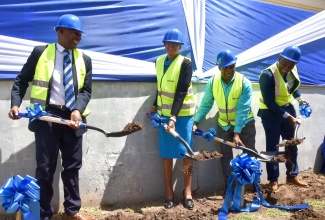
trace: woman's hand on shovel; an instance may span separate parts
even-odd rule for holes
[[[194,123],[192,129],[193,133],[198,129],[197,124],[198,126],[198,122],[194,121]]]
[[[171,119],[173,117],[174,119],[175,120],[170,119],[168,123],[168,127],[166,129],[167,132],[170,133],[169,130],[170,129],[174,129],[172,130],[176,131],[176,125],[175,127],[176,122],[174,121],[176,121],[176,117],[174,117],[172,115]]]

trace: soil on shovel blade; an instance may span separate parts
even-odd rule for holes
[[[288,140],[283,143],[280,143],[275,146],[284,147],[298,145],[302,143],[304,142],[302,141],[306,138],[298,139],[300,138],[293,138],[290,140]]]
[[[140,130],[142,130],[142,126],[141,123],[137,122],[131,122],[133,123],[128,123],[120,133],[124,135],[128,135]]]
[[[278,163],[283,162],[287,162],[292,163],[292,160],[291,162],[289,151],[287,151],[283,153],[278,155],[273,159],[272,158],[272,162]]]
[[[212,159],[220,159],[223,155],[216,151],[212,152],[204,151],[202,151],[202,153],[195,155],[193,155],[189,156],[195,160],[200,161],[204,161]]]
[[[142,130],[142,126],[141,123],[137,122],[131,122],[133,123],[129,123],[124,127],[123,131],[130,132],[139,131],[137,130]]]

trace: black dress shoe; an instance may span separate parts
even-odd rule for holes
[[[194,206],[194,202],[193,199],[185,199],[185,192],[183,189],[183,193],[184,205],[188,210],[193,210]]]
[[[166,199],[164,205],[164,206],[166,209],[170,209],[174,207],[174,203],[173,200],[170,199]]]
[[[184,203],[185,207],[189,210],[193,210],[194,206],[194,202],[193,199],[185,199]]]

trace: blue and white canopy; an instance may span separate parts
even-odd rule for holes
[[[76,15],[82,20],[86,34],[78,47],[93,59],[93,79],[105,81],[155,81],[155,61],[157,57],[166,53],[162,41],[164,35],[169,29],[177,28],[185,35],[185,43],[182,49],[182,54],[188,56],[192,59],[194,69],[193,80],[206,80],[219,71],[215,66],[216,56],[222,49],[231,49],[237,56],[237,70],[245,74],[251,81],[256,82],[261,71],[278,59],[278,54],[288,45],[298,45],[302,52],[302,57],[298,65],[300,75],[303,85],[325,85],[325,37],[325,11],[318,13],[251,0],[157,0],[153,1],[139,0],[126,0],[122,1],[104,0],[87,0],[83,1],[75,0],[43,0],[1,0],[0,5],[0,70],[0,79],[12,79],[16,77],[35,45],[42,45],[56,41],[56,34],[53,28],[58,17],[68,13]]]

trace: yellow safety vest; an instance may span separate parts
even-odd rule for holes
[[[56,45],[57,44],[53,43],[48,45],[40,57],[38,61],[35,69],[35,73],[31,89],[30,107],[33,109],[34,103],[39,103],[45,111],[46,105],[47,98],[49,93],[50,83],[49,83],[53,73],[55,65]],[[83,86],[86,73],[86,69],[83,57],[82,56],[82,52],[76,49],[73,52],[75,63],[77,75],[78,89],[79,91]],[[90,114],[90,111],[86,108],[82,115],[85,117]]]
[[[221,126],[225,126],[229,125],[229,123],[234,126],[235,126],[236,113],[236,109],[238,102],[239,99],[242,93],[244,76],[238,72],[235,73],[235,78],[231,89],[228,96],[228,99],[226,100],[221,80],[222,80],[221,74],[214,76],[213,85],[213,94],[214,98],[219,110],[219,115],[218,122]],[[252,118],[253,114],[252,110],[250,110],[249,115],[248,113],[247,119]]]
[[[289,93],[287,86],[276,64],[276,63],[266,69],[262,71],[262,72],[266,70],[270,70],[274,76],[275,84],[275,102],[280,106],[290,103],[292,104],[292,94]],[[295,90],[299,87],[300,83],[300,80],[298,74],[297,68],[295,65],[294,67],[291,72],[292,72],[294,77],[298,80],[298,85],[295,89]],[[268,107],[264,104],[264,100],[261,91],[260,93],[259,104],[259,108],[262,109],[268,109]]]
[[[167,116],[171,116],[171,111],[178,82],[182,63],[186,59],[184,56],[178,55],[173,61],[165,73],[164,72],[164,63],[167,56],[162,56],[158,58],[156,62],[157,82],[158,91],[157,104],[157,112],[161,115]],[[182,106],[179,112],[178,116],[190,116],[194,115],[195,111],[195,98],[193,92],[192,83],[190,83],[189,87]]]

